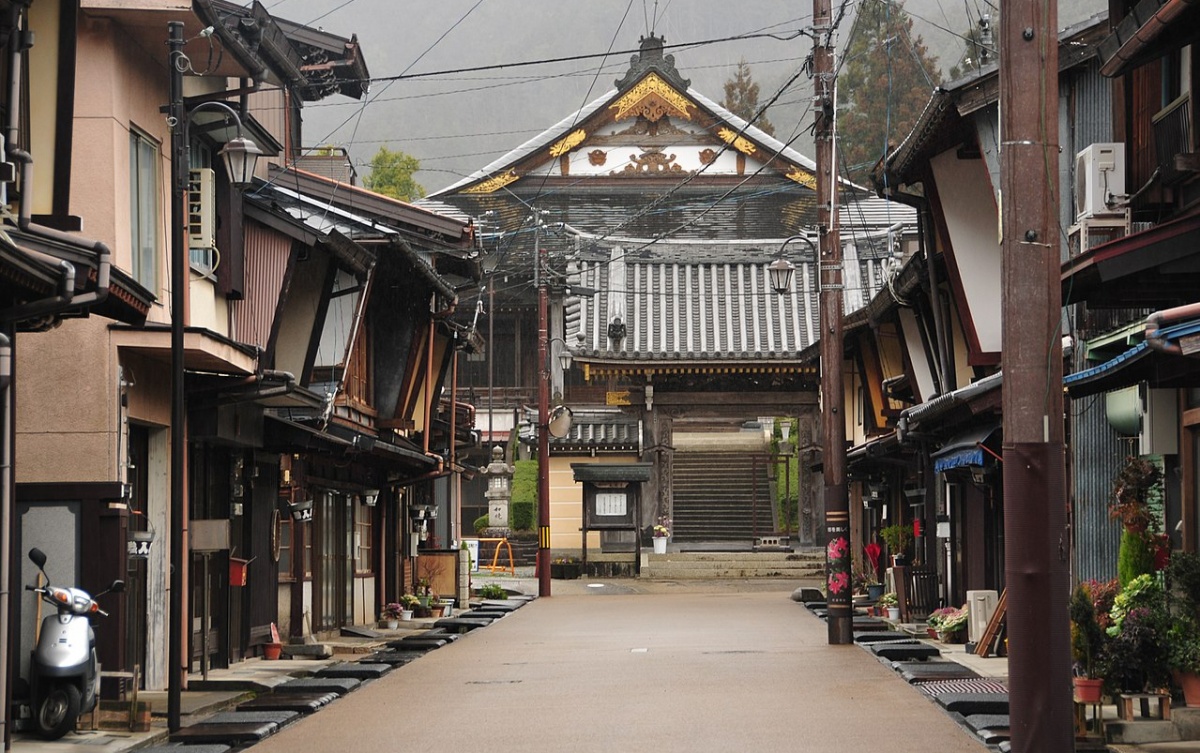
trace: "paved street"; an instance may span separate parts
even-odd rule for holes
[[[255,746],[254,753],[389,750],[443,751],[458,748],[467,741],[486,751],[734,751],[778,749],[816,751],[885,749],[893,753],[926,751],[978,753],[987,750],[931,701],[857,646],[828,647],[824,623],[789,598],[790,583],[753,584],[750,592],[719,584],[681,588],[641,583],[588,588],[584,582],[554,583],[554,597],[539,600],[499,621],[390,674]]]

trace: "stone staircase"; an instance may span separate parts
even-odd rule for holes
[[[771,534],[775,528],[766,457],[742,452],[704,452],[677,452],[674,457],[673,493],[674,499],[672,541],[676,544],[699,542],[735,542],[749,546],[756,536]]]
[[[677,580],[762,578],[803,579],[823,583],[825,559],[824,550],[815,549],[798,552],[670,552],[664,555],[648,554],[641,573],[642,578]]]

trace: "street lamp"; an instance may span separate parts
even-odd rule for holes
[[[790,291],[794,272],[794,265],[784,257],[785,248],[789,243],[799,240],[806,242],[815,256],[817,251],[812,241],[805,235],[794,235],[784,240],[779,247],[776,259],[768,267],[768,274],[771,286],[776,293],[783,295]]]
[[[220,150],[231,184],[239,188],[250,185],[261,150],[250,140],[242,136],[242,122],[236,111],[224,103],[214,101],[201,103],[188,112],[183,101],[183,73],[186,68],[186,57],[183,52],[183,22],[168,22],[170,76],[168,120],[172,138],[171,245],[171,494],[170,498],[171,516],[169,626],[168,725],[171,732],[179,730],[183,673],[183,603],[186,597],[184,573],[186,509],[184,483],[186,463],[186,401],[184,387],[184,331],[187,307],[187,273],[189,262],[185,209],[190,164],[189,121],[192,116],[203,109],[216,109],[225,112],[237,125],[237,136]]]

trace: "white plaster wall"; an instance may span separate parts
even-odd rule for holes
[[[935,156],[931,161],[954,259],[949,271],[965,300],[960,302],[960,310],[964,309],[963,326],[969,337],[973,333],[981,353],[999,353],[1001,346],[1001,250],[998,239],[998,213],[985,162],[979,159],[959,159],[952,149]]]

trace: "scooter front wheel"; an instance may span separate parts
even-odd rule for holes
[[[39,706],[35,716],[39,735],[45,739],[54,740],[62,737],[75,726],[81,705],[81,697],[78,689],[74,684],[60,682],[51,686]]]

